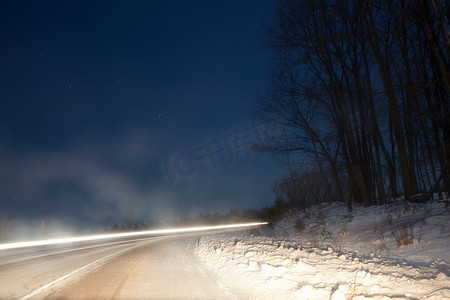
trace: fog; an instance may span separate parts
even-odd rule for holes
[[[142,222],[148,224],[156,221],[165,222],[182,217],[215,212],[224,213],[232,209],[260,208],[271,203],[271,180],[277,175],[273,173],[272,161],[257,153],[237,159],[232,163],[228,163],[225,158],[218,160],[218,168],[213,170],[206,164],[196,163],[197,173],[187,178],[178,178],[176,184],[168,184],[161,161],[166,155],[170,155],[170,150],[163,149],[156,134],[142,130],[122,134],[119,138],[76,141],[69,147],[51,151],[42,150],[29,153],[18,153],[6,146],[0,147],[0,176],[1,186],[0,193],[2,238],[15,240],[44,236],[72,235],[81,232],[110,230],[114,223],[120,225],[126,222]],[[174,152],[185,149],[176,147]]]

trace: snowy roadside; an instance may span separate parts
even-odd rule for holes
[[[233,289],[244,291],[255,299],[450,299],[450,273],[449,269],[450,255],[450,213],[443,203],[412,204],[407,207],[400,205],[381,206],[365,208],[359,207],[350,213],[339,203],[333,203],[321,208],[299,213],[292,213],[275,225],[274,229],[254,234],[247,233],[204,236],[197,242],[196,253],[205,263],[207,267],[216,272],[226,285]],[[404,237],[406,245],[398,245]]]

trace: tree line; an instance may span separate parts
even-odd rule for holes
[[[264,121],[275,123],[283,128],[284,133],[256,146],[259,150],[276,152],[286,160],[290,174],[275,184],[276,201],[286,201],[304,207],[322,200],[345,202],[350,209],[354,202],[364,205],[383,204],[389,199],[403,196],[410,200],[420,193],[438,192],[441,198],[450,191],[450,100],[450,59],[449,2],[445,0],[361,0],[357,1],[339,0],[279,0],[274,7],[274,23],[265,26],[263,44],[273,51],[272,83],[266,96],[262,97],[255,115]]]
[[[172,219],[161,221],[153,220],[149,220],[145,222],[141,220],[134,220],[131,216],[125,217],[120,225],[116,223],[112,226],[111,231],[116,232],[136,231],[157,229],[164,228],[175,228],[193,226],[209,226],[230,224],[259,221],[266,218],[261,210],[246,209],[248,210],[229,209],[227,213],[220,213],[216,212],[212,213],[200,213],[194,216],[182,215]]]

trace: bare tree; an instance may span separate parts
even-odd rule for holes
[[[278,0],[276,8],[275,23],[266,28],[267,36],[266,45],[274,51],[273,84],[267,97],[262,100],[256,115],[263,120],[276,123],[286,129],[285,133],[263,145],[259,145],[259,149],[279,153],[288,153],[309,160],[303,167],[314,166],[323,178],[332,177],[327,188],[336,187],[337,199],[346,203],[350,208],[353,201],[367,205],[384,203],[388,194],[396,198],[401,188],[407,199],[436,185],[444,177],[444,189],[449,190],[449,128],[448,70],[449,36],[446,15],[442,10],[449,12],[447,3],[436,0],[429,2],[422,0],[359,1],[329,0]],[[418,9],[426,10],[424,15],[418,14]],[[296,179],[302,173],[296,170]]]

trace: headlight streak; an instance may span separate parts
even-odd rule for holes
[[[160,234],[184,233],[189,232],[204,231],[224,229],[240,228],[249,227],[259,226],[269,224],[266,222],[257,222],[253,223],[234,224],[214,226],[194,227],[185,228],[167,229],[144,231],[131,232],[112,234],[95,235],[74,237],[53,239],[34,241],[30,241],[10,243],[0,244],[0,250],[23,248],[30,247],[51,245],[68,243],[100,240],[117,238],[138,236]]]

